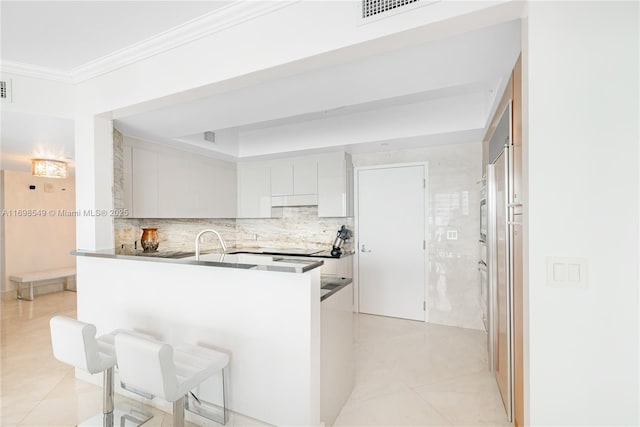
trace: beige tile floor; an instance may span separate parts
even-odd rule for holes
[[[334,425],[341,426],[508,426],[495,383],[486,369],[484,334],[476,331],[366,315],[356,315],[356,387]],[[39,296],[32,303],[8,298],[2,301],[0,385],[0,426],[54,427],[73,426],[101,411],[101,388],[76,379],[72,368],[55,360],[51,353],[48,321],[53,314],[61,314],[75,317],[76,300],[74,292],[59,292]],[[171,415],[150,407],[144,407],[155,416],[145,427],[171,427]],[[264,424],[232,413],[228,426],[259,426]],[[129,400],[117,395],[116,404]]]

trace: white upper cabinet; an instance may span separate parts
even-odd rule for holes
[[[314,157],[306,157],[304,158],[297,158],[285,159],[271,162],[271,196],[277,196],[306,195],[313,195],[317,194],[317,159]]]
[[[271,169],[269,164],[258,162],[238,163],[238,207],[237,218],[271,218]]]
[[[125,201],[128,189],[131,189],[130,204],[133,218],[235,218],[237,206],[236,164],[181,151],[169,149],[126,138],[132,146],[124,145],[125,173]],[[131,171],[127,174],[127,160],[131,165]],[[129,161],[126,155],[127,149],[132,153]]]
[[[318,215],[322,217],[344,217],[353,215],[353,170],[350,155],[343,152],[265,161],[239,163],[238,168],[238,218],[269,218],[273,215],[278,216],[279,210],[271,209],[287,206],[318,206]]]
[[[293,165],[293,195],[303,195],[318,194],[318,163],[315,157],[308,158],[294,159]]]
[[[215,159],[212,159],[203,165],[204,169],[199,176],[202,192],[199,200],[199,204],[209,215],[206,217],[215,218],[235,218],[237,214],[237,168],[236,164]]]
[[[191,218],[197,215],[196,190],[195,192],[193,186],[196,180],[194,169],[187,158],[174,156],[160,155],[158,159],[159,170],[158,181],[159,194],[158,201],[158,207],[159,217],[176,218]]]
[[[313,156],[308,157],[283,159],[269,162],[271,170],[271,207],[298,206],[314,206],[318,204],[317,195],[317,159]],[[272,210],[272,214],[278,215],[277,212]]]
[[[276,161],[272,163],[270,168],[271,184],[271,196],[279,196],[294,195],[294,169],[292,161]]]
[[[132,193],[132,216],[136,218],[154,218],[158,217],[158,176],[158,153],[150,150],[134,147],[132,150],[132,169],[131,173],[132,181],[131,185]]]
[[[318,180],[318,216],[323,217],[340,217],[353,216],[353,167],[350,154],[342,152],[319,155],[317,172]]]

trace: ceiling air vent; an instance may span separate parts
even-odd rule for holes
[[[11,102],[11,80],[4,80],[0,81],[0,100],[3,102]]]
[[[205,131],[204,134],[204,138],[205,140],[210,142],[215,143],[215,133],[212,131]]]
[[[367,18],[381,14],[387,12],[398,9],[413,3],[416,3],[420,0],[362,0],[362,18]]]

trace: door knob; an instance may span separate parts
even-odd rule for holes
[[[361,247],[361,252],[365,253],[367,252],[371,252],[371,250],[367,250],[365,247],[365,244],[362,244]]]

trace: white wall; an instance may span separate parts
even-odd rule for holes
[[[529,310],[525,325],[525,368],[528,373],[527,398],[527,424],[537,426],[640,425],[639,401],[639,242],[638,235],[639,161],[638,157],[639,125],[639,3],[632,2],[531,2],[523,35],[524,49],[524,139],[528,186],[525,231],[525,305]],[[588,283],[585,289],[553,288],[547,286],[546,258],[553,256],[586,258],[588,263]]]
[[[428,161],[428,250],[427,254],[428,276],[428,321],[432,323],[476,329],[483,329],[481,309],[479,304],[480,296],[479,274],[477,270],[479,251],[479,194],[480,186],[476,183],[482,178],[481,165],[481,142],[472,142],[461,144],[437,146],[418,149],[361,154],[352,154],[354,167]],[[448,240],[446,236],[448,230],[457,231],[457,240]]]
[[[6,286],[2,291],[11,291],[16,288],[8,280],[8,276],[18,273],[75,266],[75,258],[69,254],[75,247],[75,217],[62,215],[58,210],[75,211],[75,186],[73,178],[57,179],[32,177],[30,173],[15,171],[2,171],[5,215],[3,214],[5,238],[4,258],[5,268],[3,272]],[[29,210],[35,210],[40,213],[36,215],[27,215]],[[51,192],[45,191],[45,185],[51,185]],[[36,185],[34,190],[29,190],[29,185]],[[63,283],[59,280],[50,284]],[[48,285],[43,284],[43,289]]]
[[[75,88],[73,84],[58,81],[48,80],[30,77],[4,72],[0,72],[2,80],[11,80],[12,94],[12,102],[2,102],[2,110],[7,111],[32,114],[37,114],[70,119],[74,117],[75,113]]]
[[[223,92],[237,87],[235,80],[243,80],[240,87],[293,74],[314,68],[348,62],[363,56],[395,50],[399,46],[408,47],[515,18],[519,7],[516,2],[484,1],[440,2],[363,25],[360,18],[361,4],[358,0],[342,1],[297,1],[279,10],[259,16],[235,26],[78,84],[78,97],[82,106],[94,112],[103,112],[126,107],[216,83],[221,85],[209,88],[210,93]],[[500,9],[469,19],[464,15],[504,3],[511,3]],[[386,43],[362,43],[393,34],[394,39]],[[313,60],[308,59],[326,53],[332,54]],[[446,25],[428,25],[449,20]],[[179,96],[187,100],[191,95],[187,93]],[[417,28],[415,33],[405,32]],[[290,66],[280,68],[283,63]],[[261,74],[252,73],[269,70]],[[205,95],[199,91],[197,96]]]

